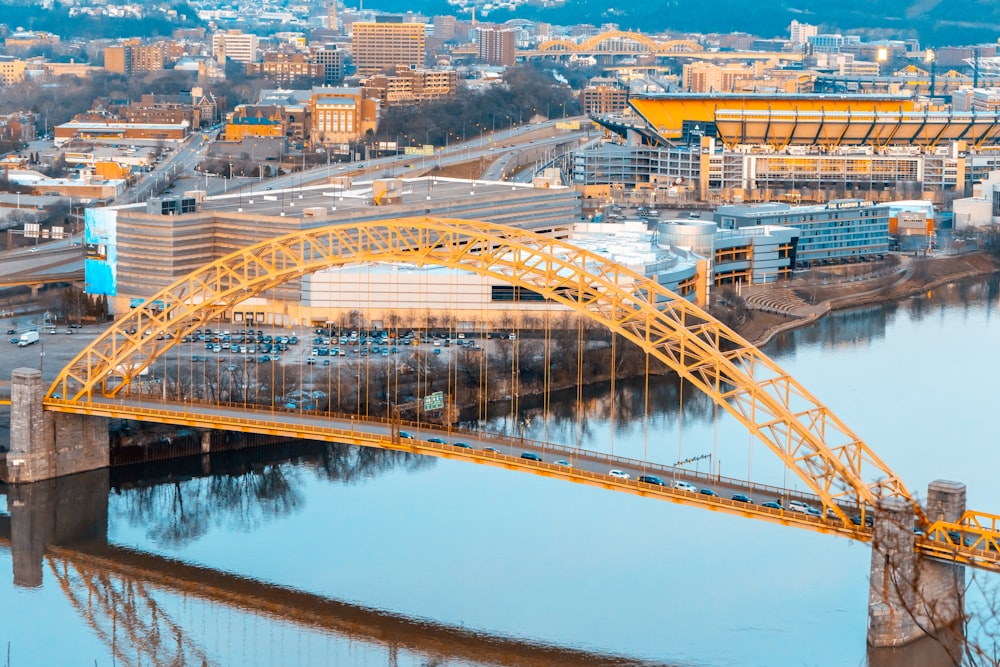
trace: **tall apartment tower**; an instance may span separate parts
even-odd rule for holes
[[[792,20],[789,28],[790,36],[790,41],[797,46],[802,46],[808,43],[809,37],[814,37],[818,34],[818,30],[817,26],[798,22],[797,20]]]
[[[376,22],[354,22],[352,40],[353,58],[359,75],[367,75],[387,71],[394,71],[397,65],[418,68],[423,68],[425,57],[425,25],[421,23],[403,23],[401,17],[377,17]]]
[[[156,72],[164,69],[164,45],[160,43],[144,46],[138,39],[130,40],[119,46],[108,47],[104,48],[105,70],[129,76],[138,73]]]
[[[477,28],[478,57],[480,61],[491,65],[514,66],[516,54],[515,45],[515,34],[513,30],[488,27],[488,28]]]

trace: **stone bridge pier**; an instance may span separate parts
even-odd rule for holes
[[[901,647],[925,637],[932,637],[943,647],[961,647],[963,640],[965,611],[964,594],[966,581],[964,566],[931,559],[915,552],[914,509],[907,501],[888,497],[880,502],[874,527],[869,596],[868,644],[875,649],[889,649]],[[939,480],[929,484],[926,510],[929,520],[958,521],[966,509],[966,489],[963,483]]]
[[[110,460],[109,426],[107,418],[44,411],[42,401],[44,394],[41,371],[30,368],[17,368],[12,372],[10,450],[6,455],[8,482],[13,484],[34,482],[106,467]]]
[[[10,518],[10,538],[13,566],[14,585],[25,587],[39,587],[42,583],[44,554],[48,546],[68,546],[81,543],[107,543],[109,470],[105,468],[97,470],[29,484],[15,484],[7,487],[7,499]]]

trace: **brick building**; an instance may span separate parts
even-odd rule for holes
[[[421,23],[403,23],[399,17],[378,17],[375,22],[353,22],[352,50],[354,61],[358,74],[365,75],[388,71],[394,71],[397,65],[411,67],[423,67],[425,58],[425,26]]]
[[[311,82],[323,79],[325,71],[324,65],[313,62],[309,55],[301,53],[290,53],[270,51],[265,53],[261,62],[252,62],[247,64],[247,73],[252,76],[257,75],[263,76],[279,85],[287,85],[297,82]]]

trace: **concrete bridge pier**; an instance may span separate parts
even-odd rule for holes
[[[18,368],[13,371],[11,386],[11,421],[10,450],[6,455],[8,483],[29,483],[109,466],[110,458],[108,418],[45,411],[42,402],[44,391],[40,370],[29,368]]]
[[[11,544],[14,584],[23,587],[39,587],[42,583],[44,554],[47,547],[53,545],[69,545],[81,542],[107,542],[109,471],[104,469],[28,484],[17,484],[8,486],[8,504],[10,515]]]
[[[914,510],[907,501],[887,497],[880,502],[874,528],[869,599],[868,644],[874,648],[900,647],[926,636],[934,637],[943,646],[961,645],[964,613],[965,568],[961,565],[936,561],[915,553]],[[966,495],[965,485],[955,482],[939,480],[929,484],[927,514],[931,520],[957,521],[965,511]]]

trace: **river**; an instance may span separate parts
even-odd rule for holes
[[[136,648],[168,633],[172,637],[150,653],[185,655],[186,664],[261,665],[368,665],[607,664],[864,666],[870,548],[844,539],[471,464],[332,446],[304,446],[213,458],[209,467],[199,460],[111,471],[106,540],[124,555],[128,549],[239,576],[240,590],[288,588],[311,595],[307,602],[279,591],[275,610],[233,593],[228,602],[178,581],[145,580],[127,567],[85,568],[55,558],[46,565],[40,587],[16,587],[9,576],[0,579],[0,666],[156,663]],[[970,508],[1000,513],[998,430],[990,388],[1000,373],[1000,359],[992,354],[1000,289],[993,279],[952,285],[890,306],[837,313],[772,341],[765,350],[878,452],[920,498],[934,478],[966,482]],[[762,444],[751,442],[743,428],[688,388],[661,378],[652,382],[647,407],[644,381],[619,383],[613,399],[606,387],[586,392],[585,420],[577,421],[575,395],[561,401],[548,418],[531,409],[516,418],[496,417],[494,427],[525,428],[525,435],[669,463],[692,459],[688,466],[761,482],[797,486]],[[343,603],[337,623],[315,617],[325,599]],[[11,550],[0,546],[0,571],[12,572]]]

